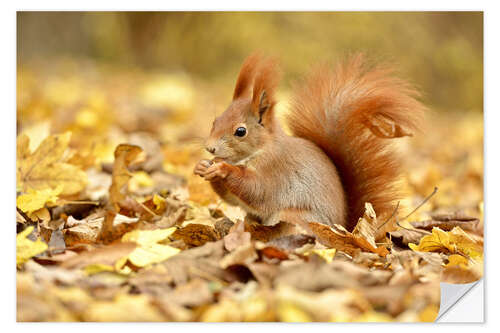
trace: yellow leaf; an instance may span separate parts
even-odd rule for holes
[[[30,217],[31,217],[33,221],[38,221],[42,222],[45,221],[47,222],[51,220],[50,211],[45,207],[33,212]]]
[[[451,242],[456,246],[457,252],[462,253],[472,258],[478,258],[482,257],[483,253],[483,247],[479,244],[473,239],[464,231],[459,227],[455,227],[449,232],[450,234]]]
[[[147,246],[153,244],[158,243],[166,239],[170,236],[176,231],[176,227],[171,227],[173,228],[150,230],[135,230],[127,233],[122,236],[122,242],[134,242],[141,246]]]
[[[446,232],[435,226],[432,230],[432,235],[423,236],[418,245],[411,243],[408,244],[411,249],[415,251],[430,252],[442,252],[456,254],[462,254],[474,258],[478,258],[482,257],[483,249],[482,251],[482,246],[475,241],[463,231],[460,227],[456,227],[449,232]]]
[[[136,266],[140,267],[144,267],[151,264],[161,262],[175,255],[180,252],[180,249],[176,248],[166,245],[157,244],[153,244],[146,247],[139,247],[134,250],[128,257],[129,261]]]
[[[155,205],[155,211],[164,211],[166,207],[166,200],[162,197],[156,194],[154,194],[153,198],[153,202]]]
[[[55,205],[58,199],[58,195],[63,191],[63,187],[60,183],[55,189],[48,188],[40,190],[28,189],[27,193],[19,196],[16,201],[17,207],[27,214],[31,218],[32,213],[42,208],[46,205]]]
[[[43,252],[48,248],[47,244],[42,241],[38,239],[34,242],[26,237],[33,231],[34,227],[30,226],[16,236],[16,262],[18,266],[26,262],[31,258]]]
[[[463,268],[466,268],[468,264],[468,262],[467,258],[457,254],[453,254],[448,257],[449,264],[448,262],[445,267],[459,266]]]
[[[432,230],[432,234],[422,237],[418,245],[411,243],[408,244],[410,248],[415,251],[430,252],[453,252],[455,250],[450,242],[450,237],[448,233],[439,228],[435,227]]]
[[[24,134],[20,135],[17,140],[17,186],[22,192],[26,192],[30,189],[39,190],[49,188],[56,188],[60,184],[63,188],[61,194],[64,195],[74,194],[82,190],[85,186],[87,182],[87,178],[86,173],[79,168],[64,161],[63,156],[69,144],[71,133],[69,132],[64,134],[52,135],[43,140],[35,151],[31,152],[29,148],[29,138]]]
[[[137,243],[138,247],[119,262],[115,268],[119,269],[125,265],[127,259],[133,264],[138,267],[144,267],[151,264],[163,261],[180,252],[180,249],[165,245],[159,243],[166,240],[175,232],[176,227],[166,229],[148,230],[134,230],[122,236],[122,242],[133,242]]]
[[[331,263],[336,253],[336,249],[332,248],[334,249],[314,249],[305,253],[305,255],[311,255],[312,253],[316,254],[322,258],[328,263]]]
[[[114,271],[114,267],[110,265],[102,264],[100,264],[96,263],[98,264],[93,264],[86,266],[84,270],[85,274],[90,275],[92,275],[103,272],[112,272]]]

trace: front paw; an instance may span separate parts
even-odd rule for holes
[[[230,171],[230,167],[227,163],[223,162],[219,162],[212,165],[207,169],[204,175],[204,178],[209,181],[215,181],[223,179],[225,179],[228,175]]]
[[[198,162],[194,169],[194,174],[196,174],[202,177],[204,177],[204,176],[208,169],[213,163],[213,162],[209,160],[203,159]]]

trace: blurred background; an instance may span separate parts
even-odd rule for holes
[[[400,65],[401,70],[425,92],[427,103],[440,110],[481,111],[483,103],[483,17],[481,12],[339,12],[307,13],[273,12],[261,13],[221,12],[215,13],[193,12],[19,12],[17,23],[17,57],[20,65],[42,59],[48,64],[64,57],[81,58],[131,69],[136,68],[163,71],[180,71],[207,80],[233,80],[244,57],[257,48],[281,58],[285,74],[285,84],[308,69],[314,62],[329,59],[336,59],[349,52],[364,51],[380,59],[391,59]]]

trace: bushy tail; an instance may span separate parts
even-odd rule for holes
[[[348,227],[353,228],[359,217],[363,216],[365,202],[371,202],[379,218],[380,223],[394,211],[396,201],[401,198],[401,191],[398,182],[401,171],[401,159],[395,151],[390,139],[408,135],[419,128],[425,108],[417,99],[420,95],[411,85],[393,75],[394,71],[388,66],[368,66],[361,55],[357,55],[339,64],[334,68],[323,66],[314,71],[306,80],[296,87],[290,111],[286,116],[287,124],[294,135],[312,141],[324,150],[334,163],[341,177],[349,206],[349,215]],[[386,226],[379,231],[387,230]]]

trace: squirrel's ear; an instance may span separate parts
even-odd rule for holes
[[[271,105],[269,99],[265,90],[262,90],[260,96],[258,108],[258,112],[259,124],[262,124],[262,118],[265,112],[269,109]]]
[[[252,102],[252,110],[258,119],[260,124],[266,125],[272,118],[272,109],[276,103],[275,98],[275,92],[280,76],[277,66],[276,61],[269,59],[261,65],[259,71],[256,76],[254,82]]]
[[[240,71],[235,87],[233,95],[233,100],[234,100],[247,94],[249,91],[259,65],[261,57],[259,53],[253,53],[245,59]]]

